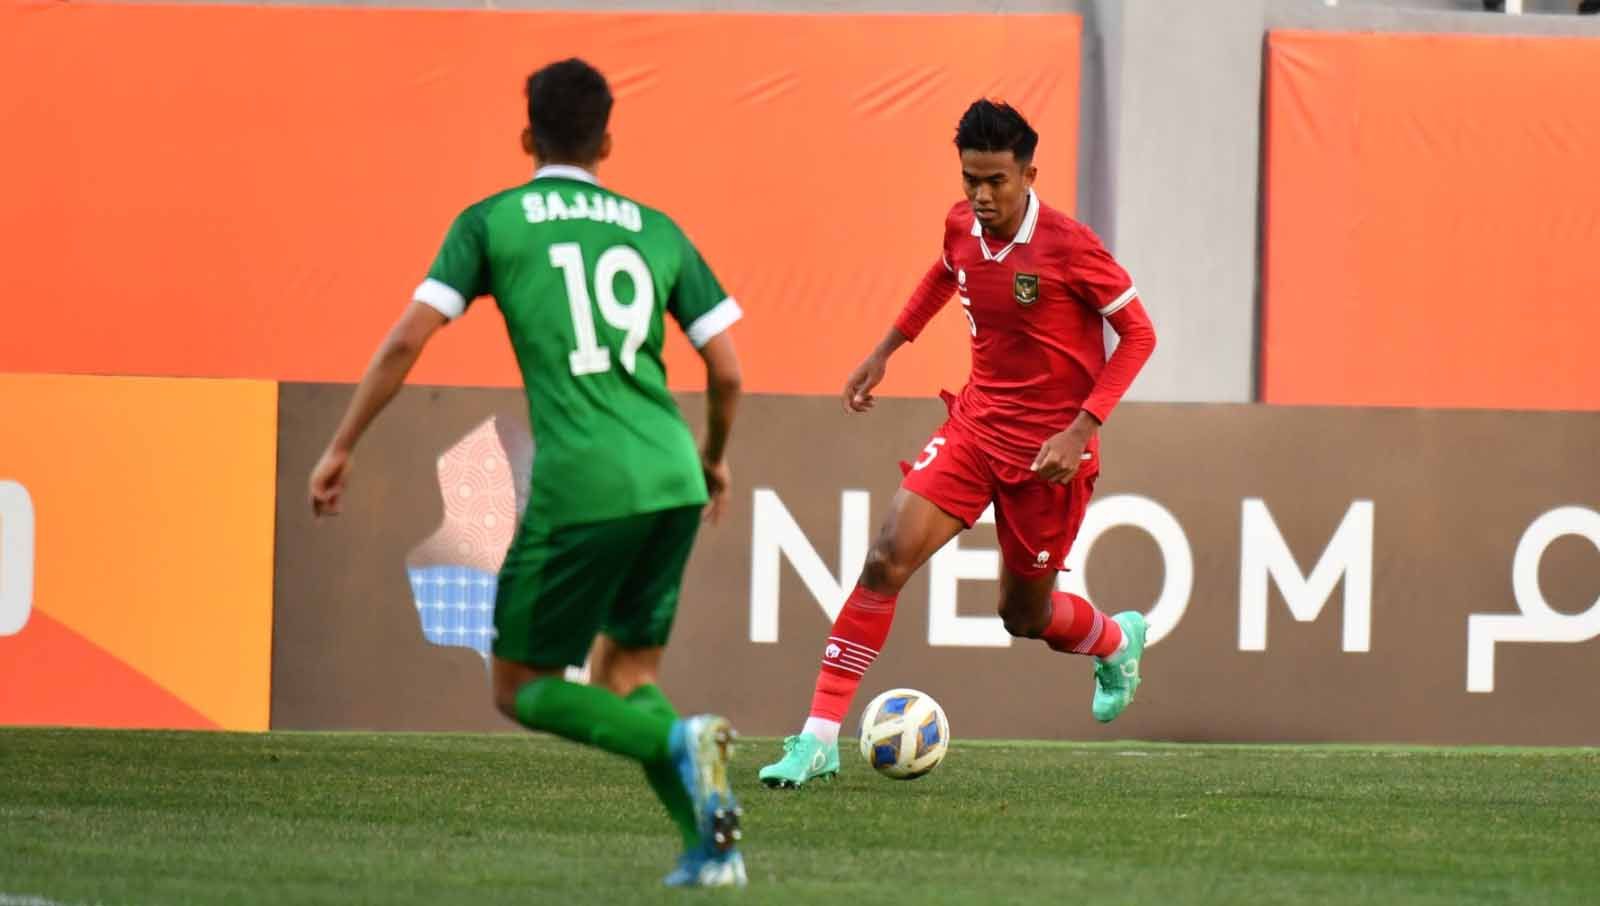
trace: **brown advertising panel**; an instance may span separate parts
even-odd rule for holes
[[[1064,581],[1109,610],[1137,608],[1150,614],[1153,638],[1138,702],[1113,726],[1089,718],[1090,664],[1005,635],[993,612],[998,564],[993,527],[981,524],[938,555],[899,597],[897,624],[857,703],[894,684],[923,688],[945,704],[957,736],[1554,744],[1600,744],[1594,691],[1600,679],[1600,484],[1592,469],[1600,418],[1587,414],[1127,404],[1106,429],[1103,478]],[[362,447],[345,516],[316,525],[297,491],[349,394],[348,387],[284,385],[282,398],[272,725],[276,728],[464,729],[509,727],[490,708],[484,659],[494,575],[531,453],[517,392],[468,389],[407,389]],[[738,491],[727,521],[703,530],[688,576],[664,685],[684,709],[724,711],[747,733],[789,733],[803,717],[831,610],[840,605],[900,477],[895,463],[921,449],[943,417],[937,401],[885,400],[867,417],[846,417],[829,398],[755,397],[743,408],[732,460]],[[679,399],[694,422],[702,400],[687,394]]]

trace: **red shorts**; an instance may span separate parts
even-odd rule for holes
[[[1010,572],[1030,579],[1065,568],[1066,557],[1083,521],[1099,470],[1098,454],[1090,449],[1077,475],[1068,484],[1047,483],[1030,470],[1006,462],[986,452],[974,438],[951,419],[935,433],[917,459],[907,467],[901,487],[930,501],[971,528],[992,502],[1002,559]]]

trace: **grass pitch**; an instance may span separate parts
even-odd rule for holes
[[[148,733],[0,729],[0,906],[116,904],[400,904],[659,903],[954,903],[1323,904],[1600,903],[1600,751],[1462,750],[1116,744],[960,743],[932,776],[906,784],[879,779],[849,752],[840,781],[799,792],[764,791],[754,782],[755,769],[777,749],[770,740],[745,740],[738,762],[751,884],[746,891],[667,892],[656,885],[676,854],[675,838],[632,764],[568,744],[529,736]]]

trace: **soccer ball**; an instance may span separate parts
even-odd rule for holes
[[[859,745],[862,756],[876,771],[887,777],[904,780],[919,778],[933,770],[945,757],[950,737],[949,724],[943,709],[930,695],[913,689],[899,688],[881,693],[868,704],[862,715],[859,736]]]

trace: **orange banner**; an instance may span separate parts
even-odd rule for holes
[[[265,730],[269,715],[277,408],[277,385],[265,382],[0,375],[0,422],[9,440],[0,444],[0,723]]]
[[[1080,19],[1074,16],[605,14],[0,3],[0,117],[13,139],[0,148],[0,244],[13,260],[7,291],[17,303],[0,338],[0,369],[351,382],[426,270],[452,216],[471,201],[529,175],[517,141],[525,118],[521,80],[538,64],[579,53],[608,73],[618,98],[613,124],[617,152],[600,173],[605,182],[675,216],[749,312],[737,333],[751,390],[829,394],[883,333],[939,247],[943,215],[962,189],[951,139],[958,114],[979,95],[1003,95],[1029,114],[1040,131],[1040,194],[1068,212],[1075,202]],[[428,352],[413,380],[437,384],[510,385],[518,380],[499,317],[475,311]],[[964,380],[968,358],[964,321],[950,315],[897,361],[884,392],[926,395]],[[703,376],[683,341],[669,350],[676,389],[697,388]]]
[[[1273,32],[1269,38],[1262,397],[1273,403],[1560,409],[1600,409],[1600,362],[1592,343],[1600,333],[1600,269],[1595,266],[1600,229],[1600,185],[1593,173],[1600,156],[1600,122],[1593,102],[1600,79],[1600,40],[1578,39]]]

